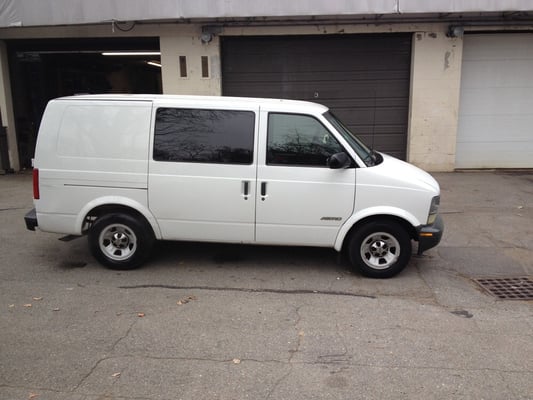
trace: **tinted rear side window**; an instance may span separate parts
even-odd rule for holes
[[[255,113],[250,111],[216,110],[194,109],[158,108],[156,116],[153,160],[160,161],[210,163],[251,164],[253,160],[253,148],[255,120]]]

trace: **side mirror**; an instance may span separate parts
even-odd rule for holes
[[[344,152],[340,152],[332,155],[327,159],[327,165],[328,165],[330,169],[343,169],[348,168],[351,164],[352,162],[349,156]]]

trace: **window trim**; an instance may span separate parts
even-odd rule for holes
[[[330,110],[328,110],[322,114],[326,121],[331,125],[344,141],[346,141],[349,147],[356,155],[360,161],[360,163],[356,162],[356,166],[358,167],[362,166],[369,167],[379,164],[381,162],[373,163],[365,161],[375,152],[370,148],[355,134]]]
[[[254,165],[255,161],[256,145],[256,136],[258,116],[257,111],[249,109],[212,108],[179,106],[171,105],[159,105],[155,108],[154,119],[154,125],[151,158],[153,162],[170,163],[200,164],[209,165],[243,166],[247,166]],[[191,111],[205,111],[238,112],[251,113],[253,116],[252,130],[251,132],[252,138],[250,147],[251,151],[251,158],[250,162],[243,163],[227,162],[215,162],[183,160],[160,160],[155,158],[157,130],[157,117],[160,109],[188,110]]]

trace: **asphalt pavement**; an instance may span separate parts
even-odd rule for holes
[[[441,210],[445,223],[445,234],[440,246],[414,259],[400,275],[388,280],[371,280],[353,272],[330,249],[268,247],[166,242],[158,244],[150,262],[139,270],[120,272],[102,268],[89,254],[85,237],[63,243],[56,234],[26,231],[22,217],[32,207],[30,174],[0,175],[0,396],[1,400],[196,399],[533,399],[533,300],[503,300],[485,291],[475,279],[533,279],[533,171],[504,171],[434,173],[442,188]]]

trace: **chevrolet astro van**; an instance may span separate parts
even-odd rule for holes
[[[369,277],[386,278],[398,274],[408,263],[412,253],[412,241],[418,242],[418,254],[437,245],[442,237],[443,225],[438,213],[440,189],[438,183],[427,173],[407,163],[368,148],[325,106],[309,102],[267,99],[154,95],[84,95],[54,99],[48,103],[39,130],[33,169],[34,209],[25,216],[26,228],[71,235],[87,235],[91,252],[100,263],[113,269],[133,269],[146,261],[156,240],[198,241],[273,245],[330,247],[345,254],[354,268]]]

